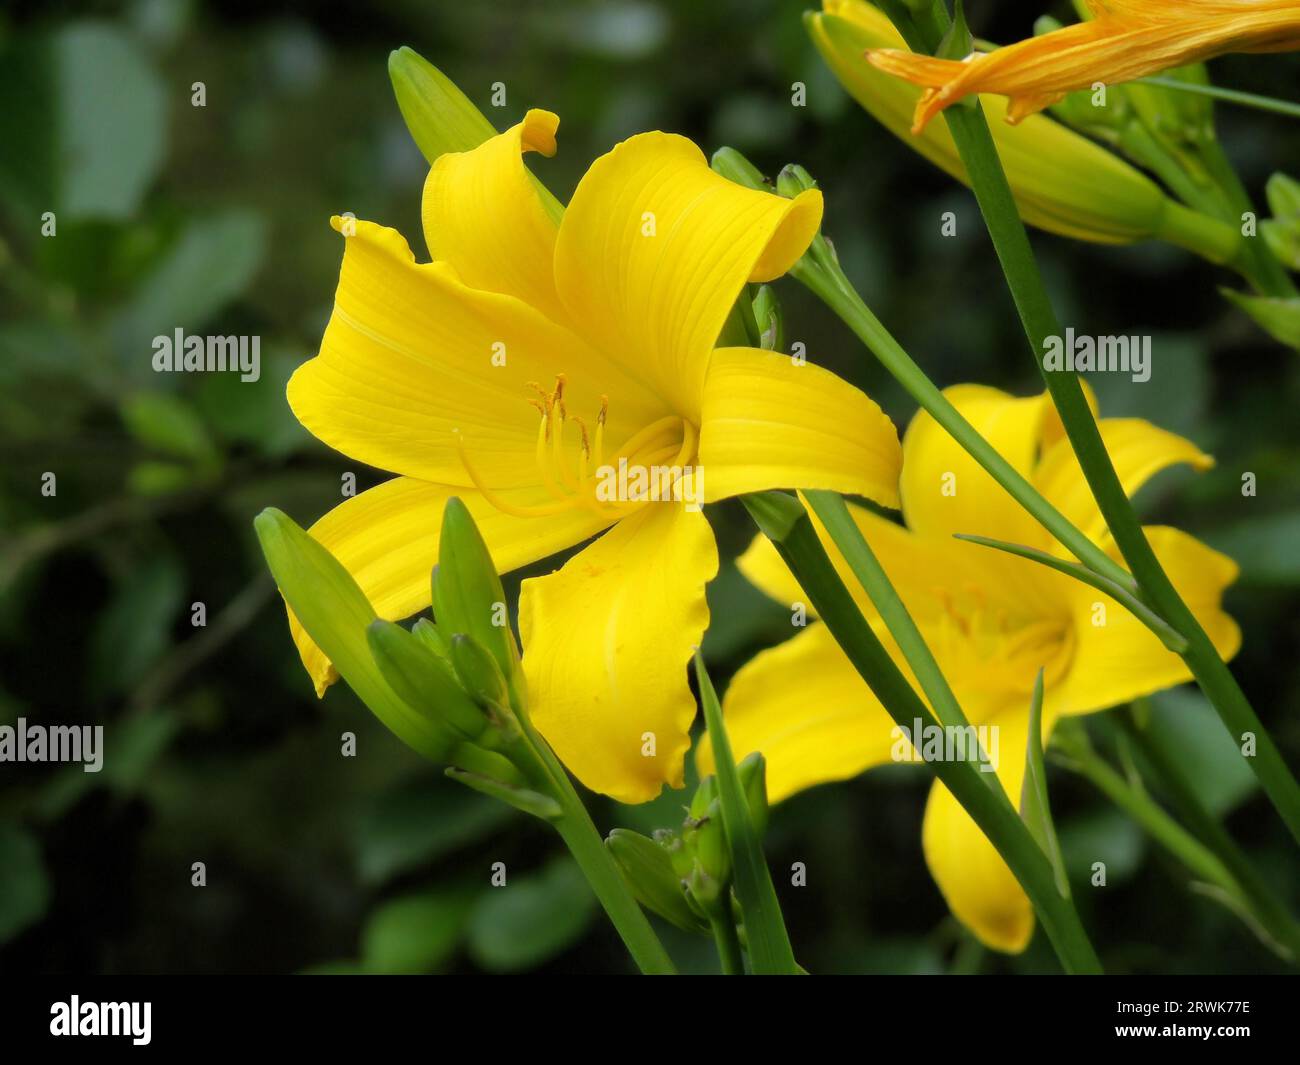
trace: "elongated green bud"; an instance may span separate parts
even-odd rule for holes
[[[769,813],[765,776],[765,760],[761,752],[753,752],[737,765],[737,771],[749,810],[751,821],[759,838],[765,834]]]
[[[668,852],[658,843],[631,830],[615,828],[606,840],[606,845],[637,900],[650,910],[676,926],[687,931],[706,933],[710,929],[707,920],[692,907],[683,889],[682,880],[674,868]]]
[[[458,498],[452,497],[444,506],[438,566],[433,581],[433,608],[438,627],[444,633],[465,633],[494,657],[502,675],[509,679],[518,667],[519,653],[509,622],[503,588],[487,548],[468,509]]]
[[[450,657],[450,650],[447,639],[435,625],[427,619],[422,618],[417,620],[412,629],[412,634],[424,644],[427,649],[445,663],[449,669],[453,669]]]
[[[761,172],[741,153],[733,148],[724,146],[715,151],[711,159],[711,168],[720,175],[742,186],[759,191],[771,191],[771,187],[765,180]]]
[[[349,573],[326,549],[278,509],[265,509],[254,521],[255,530],[269,567],[291,611],[364,704],[407,745],[433,761],[443,761],[455,738],[443,725],[418,713],[401,699],[384,677],[371,652],[366,629],[377,618],[372,606]]]
[[[759,287],[752,304],[759,335],[759,347],[765,350],[781,352],[785,350],[784,319],[782,305],[772,286],[764,284]]]
[[[449,78],[408,46],[390,53],[388,69],[399,108],[413,139],[431,165],[443,153],[469,151],[496,135],[496,130],[482,113]]]
[[[432,652],[423,640],[394,623],[379,619],[368,626],[367,635],[372,653],[384,677],[399,696],[420,714],[445,726],[466,739],[476,740],[488,726],[487,718],[466,693],[447,665]]]
[[[466,693],[483,709],[495,713],[508,713],[510,704],[507,684],[494,658],[471,637],[458,632],[450,641],[451,659],[457,676]]]
[[[777,177],[776,186],[778,193],[784,197],[793,199],[802,192],[819,187],[817,183],[805,168],[798,164],[788,164],[780,172]]]

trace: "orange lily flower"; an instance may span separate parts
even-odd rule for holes
[[[1230,52],[1281,52],[1300,48],[1300,5],[1294,0],[1085,0],[1095,18],[985,53],[974,53],[962,60],[939,59],[896,49],[870,50],[866,57],[875,67],[928,89],[917,103],[912,133],[919,134],[936,114],[967,96],[988,92],[1009,97],[1006,120],[1013,124],[1061,100],[1068,93],[1100,83],[1118,84]]]

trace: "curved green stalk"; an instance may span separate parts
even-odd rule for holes
[[[983,438],[942,393],[875,316],[834,263],[822,263],[805,256],[790,274],[821,298],[824,303],[841,318],[913,398],[987,471],[1019,504],[1087,567],[1126,587],[1133,587],[1131,576],[1056,509],[1031,483]]]
[[[742,951],[735,924],[729,915],[724,913],[710,913],[709,922],[717,949],[723,975],[744,975],[745,971]]]
[[[549,785],[547,789],[560,806],[561,814],[549,820],[564,841],[642,973],[654,975],[675,975],[676,969],[610,854],[567,773],[543,738],[535,730],[525,714],[518,714],[525,741],[537,759],[535,767],[537,782]]]
[[[1215,816],[1207,809],[1179,761],[1153,739],[1132,713],[1116,715],[1118,722],[1154,776],[1155,781],[1199,839],[1220,861],[1240,886],[1257,918],[1275,939],[1287,946],[1294,962],[1300,961],[1300,926]]]
[[[1250,765],[1295,839],[1300,843],[1300,787],[1216,648],[1172,584],[1153,551],[1112,464],[1076,374],[1066,371],[1048,371],[1037,353],[1044,351],[1045,338],[1063,333],[1049,299],[983,113],[977,104],[946,109],[944,114],[970,179],[1032,351],[1099,509],[1135,580],[1141,598],[1180,633],[1190,645],[1183,655],[1196,680],[1235,739],[1251,732],[1256,740],[1256,754]],[[925,12],[931,32],[925,35],[923,51],[932,51],[948,15],[938,1]],[[917,37],[915,25],[899,31]]]
[[[723,824],[731,851],[735,891],[743,913],[750,958],[756,975],[792,975],[799,972],[785,926],[778,898],[750,814],[734,761],[719,702],[701,656],[697,650],[694,662],[700,700],[713,750]],[[717,917],[710,914],[711,925]],[[722,918],[730,924],[728,915]]]
[[[1176,91],[1182,91],[1210,97],[1222,101],[1290,117],[1300,118],[1300,104],[1252,93],[1215,86],[1155,76],[1138,79],[1137,83],[1146,84]]]
[[[879,641],[836,572],[806,511],[795,498],[778,493],[744,496],[741,500],[790,568],[821,619],[891,717],[901,726],[910,730],[918,718],[924,725],[937,727],[934,716]],[[1064,968],[1071,973],[1100,974],[1102,968],[1071,901],[1058,892],[1052,866],[1002,789],[990,787],[980,770],[969,761],[938,761],[925,764],[944,783],[998,851],[1024,889]]]

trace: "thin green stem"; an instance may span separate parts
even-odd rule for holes
[[[717,949],[723,975],[744,975],[745,971],[742,951],[736,927],[733,921],[727,913],[710,913],[709,921]]]
[[[561,816],[551,821],[568,848],[634,960],[644,974],[675,975],[676,969],[610,854],[567,772],[524,713],[518,715],[526,743],[535,759],[529,775],[555,798],[562,810]]]
[[[792,571],[816,611],[860,675],[898,725],[910,731],[919,719],[924,727],[938,727],[935,718],[868,625],[835,570],[805,509],[792,497],[774,493],[742,497],[746,507]],[[1060,896],[1051,865],[1002,789],[990,787],[977,767],[967,760],[926,762],[984,833],[1025,890],[1066,971],[1073,973],[1099,973],[1102,969],[1071,901]]]
[[[1113,466],[1076,374],[1069,371],[1049,371],[1037,353],[1044,351],[1046,338],[1064,335],[1045,288],[981,107],[977,105],[948,108],[944,113],[984,217],[1036,363],[1051,394],[1086,479],[1106,523],[1137,584],[1140,597],[1185,638],[1189,645],[1183,656],[1199,684],[1234,738],[1250,732],[1256,737],[1257,752],[1251,764],[1261,784],[1295,838],[1300,842],[1300,787],[1210,639],[1170,581],[1150,545]],[[928,10],[931,23],[938,28],[946,19],[946,11],[939,0]],[[938,37],[924,40],[925,51],[932,51]]]
[[[1138,79],[1138,83],[1154,85],[1162,88],[1208,96],[1222,101],[1290,117],[1300,118],[1300,104],[1238,90],[1155,76]]]
[[[1132,577],[1065,517],[969,423],[935,385],[871,311],[837,267],[830,268],[805,257],[791,273],[835,312],[905,389],[1020,505],[1086,566],[1126,587],[1133,588]]]
[[[778,898],[753,824],[733,757],[720,705],[701,656],[697,650],[695,657],[695,669],[701,705],[712,746],[724,829],[731,852],[736,894],[743,914],[750,957],[756,975],[791,975],[799,971],[787,933]]]
[[[931,651],[841,496],[831,491],[807,491],[804,495],[875,607],[896,641],[936,716],[942,724],[965,728],[969,723]],[[980,751],[971,751],[971,757],[982,760]]]
[[[1237,882],[1220,860],[1172,818],[1143,790],[1136,788],[1099,756],[1083,736],[1070,736],[1067,730],[1058,728],[1053,747],[1065,756],[1055,761],[1087,778],[1112,802],[1127,813],[1155,840],[1183,863],[1195,876],[1235,894],[1239,892]]]
[[[1120,726],[1131,741],[1157,785],[1203,844],[1211,850],[1240,886],[1257,918],[1273,938],[1288,947],[1293,962],[1300,959],[1300,926],[1223,826],[1204,804],[1193,781],[1189,780],[1182,766],[1131,713],[1115,715]]]

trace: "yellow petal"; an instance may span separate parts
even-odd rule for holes
[[[475,519],[498,569],[505,572],[550,555],[592,536],[609,522],[578,508],[546,518],[518,519],[494,509],[476,491],[399,477],[357,495],[329,511],[307,531],[349,571],[371,603],[377,615],[392,621],[409,616],[430,605],[430,572],[436,563],[443,505],[450,496],[460,496]],[[319,696],[338,676],[325,656],[290,615],[292,634]],[[535,489],[503,491],[513,503],[539,503],[542,494]]]
[[[819,191],[810,189],[791,200],[736,185],[713,172],[699,149],[684,137],[656,132],[634,136],[595,162],[579,184],[562,221],[556,248],[555,277],[561,300],[590,342],[646,381],[680,415],[698,424],[707,360],[729,311],[746,281],[770,280],[789,270],[807,248],[820,224],[822,203]]]
[[[923,845],[927,864],[951,911],[989,948],[1008,953],[1023,952],[1033,934],[1034,913],[1027,896],[991,843],[943,784],[936,780],[932,786],[923,821]],[[1013,804],[1019,809],[1025,772],[1028,734],[1028,708],[1008,708],[990,720],[997,728],[997,774]],[[1046,711],[1043,734],[1051,735]]]
[[[623,440],[666,411],[658,401],[572,333],[516,299],[467,287],[448,263],[416,264],[404,238],[394,230],[362,221],[334,219],[335,227],[349,233],[334,310],[317,357],[300,366],[289,383],[288,398],[295,415],[316,437],[350,457],[379,468],[438,483],[471,486],[457,448],[457,430],[483,481],[495,488],[540,484],[535,455],[539,414],[528,404],[535,396],[530,381],[549,387],[558,373],[567,375],[567,409],[593,421],[604,393],[610,396],[608,435],[613,440]],[[571,437],[568,459],[576,465],[577,435]]]
[[[1035,546],[1046,539],[1040,527],[984,469],[923,409],[914,418],[903,439],[904,463],[901,484],[903,510],[908,527],[917,535],[975,534]],[[993,388],[977,385],[957,385],[943,391],[958,411],[1012,466],[1027,477],[1031,475],[1045,423],[1052,415],[1051,401],[1044,395],[1019,399]]]
[[[735,760],[760,750],[766,759],[768,799],[776,803],[796,792],[818,784],[850,778],[871,767],[891,761],[896,741],[895,725],[823,624],[815,623],[784,643],[760,653],[736,673],[723,698],[725,721]],[[715,770],[711,746],[706,734],[697,746],[696,765],[701,777]]]
[[[1213,460],[1190,441],[1141,419],[1104,419],[1097,423],[1102,439],[1126,494],[1131,497],[1153,476],[1169,466],[1187,462],[1199,471],[1213,467]],[[1106,534],[1106,526],[1069,441],[1062,439],[1046,449],[1033,477],[1034,485],[1068,519],[1096,542]]]
[[[777,488],[824,489],[864,496],[889,507],[897,507],[901,450],[893,423],[869,397],[828,371],[808,363],[796,365],[789,356],[747,348],[723,348],[715,350],[706,376],[699,450],[707,502],[743,493]]]
[[[673,503],[650,503],[624,520],[549,576],[524,581],[521,589],[520,626],[533,722],[567,767],[589,788],[628,803],[654,799],[664,783],[679,788],[696,703],[688,685],[687,665],[709,622],[704,586],[717,572],[717,552],[712,532],[703,514]]]
[[[1093,589],[1075,583],[1072,590],[1076,637],[1073,664],[1060,686],[1047,697],[1062,713],[1075,714],[1105,709],[1192,679],[1186,663],[1120,605]],[[1156,554],[1175,586],[1224,659],[1230,659],[1240,647],[1241,637],[1237,623],[1221,609],[1223,590],[1235,580],[1240,570],[1234,561],[1182,531],[1167,527],[1147,527],[1145,531]]]
[[[566,320],[555,291],[553,261],[559,216],[551,214],[521,156],[533,150],[547,157],[555,154],[558,117],[550,112],[530,109],[522,122],[468,152],[442,154],[430,170],[423,194],[423,227],[432,259],[450,262],[465,283],[474,288],[515,296],[559,323]]]

